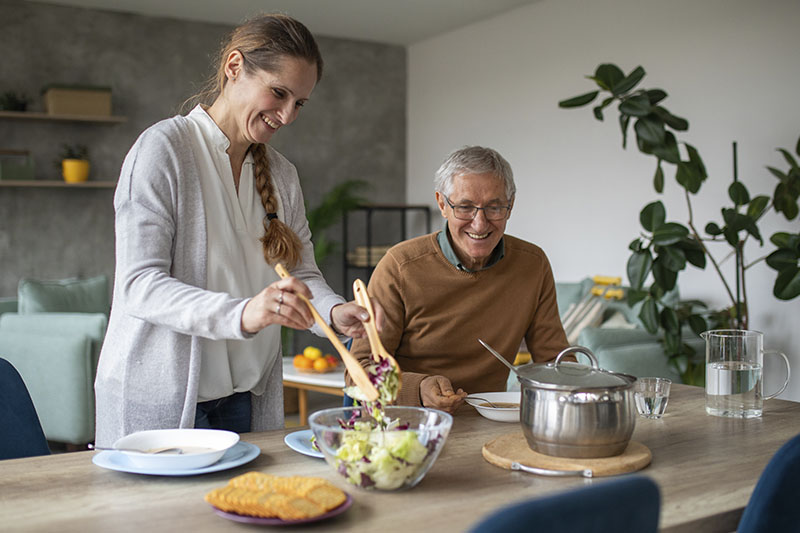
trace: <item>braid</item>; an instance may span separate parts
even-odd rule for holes
[[[283,222],[276,217],[265,217],[263,221],[265,232],[261,240],[264,258],[267,263],[272,264],[279,262],[285,263],[290,270],[300,262],[302,244],[296,234]],[[267,214],[276,213],[277,205],[270,173],[269,163],[264,144],[258,143],[251,145],[250,150],[253,155],[255,164],[254,177],[256,189]]]

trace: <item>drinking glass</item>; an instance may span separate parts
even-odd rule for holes
[[[705,406],[707,413],[716,416],[742,418],[753,418],[762,416],[764,400],[773,398],[785,390],[790,378],[790,365],[787,356],[781,352],[763,349],[763,333],[750,330],[709,330],[700,335],[706,340],[706,371]],[[765,354],[774,354],[782,357],[786,366],[786,379],[782,387],[775,393],[765,397],[763,393],[763,367]]]
[[[634,386],[634,398],[638,414],[646,418],[655,419],[660,419],[666,410],[670,391],[671,381],[665,378],[651,377],[645,377],[643,378],[638,378]]]

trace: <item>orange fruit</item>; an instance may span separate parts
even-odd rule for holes
[[[301,354],[299,354],[294,357],[293,361],[293,365],[297,368],[302,369],[309,369],[313,368],[314,361]]]
[[[323,358],[320,358],[313,361],[313,369],[319,372],[325,372],[329,369],[329,365],[327,361]]]
[[[303,355],[312,360],[318,359],[322,357],[322,350],[316,347],[312,346],[308,346],[303,350]]]

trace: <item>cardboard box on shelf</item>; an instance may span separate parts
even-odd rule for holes
[[[44,88],[43,92],[45,109],[48,114],[56,115],[111,116],[111,89],[106,87],[88,87],[51,85]]]

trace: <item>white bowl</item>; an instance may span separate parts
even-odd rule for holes
[[[238,443],[240,435],[230,431],[207,429],[166,429],[164,430],[150,430],[137,432],[118,439],[112,447],[133,450],[142,450],[143,454],[132,451],[121,451],[136,467],[158,470],[186,470],[202,468],[214,464],[224,455],[226,451]],[[179,454],[170,452],[161,454],[143,453],[147,451],[167,447],[178,447],[183,451]]]
[[[520,408],[521,394],[518,390],[517,392],[488,392],[471,394],[467,396],[466,401],[469,405],[473,406],[482,416],[492,420],[504,422],[519,422],[520,418]],[[487,404],[486,399],[496,405],[501,404],[513,404],[517,407],[491,407]]]

